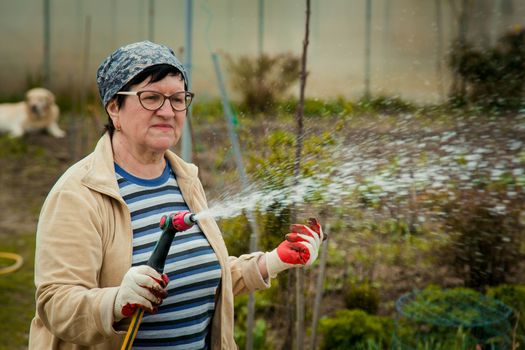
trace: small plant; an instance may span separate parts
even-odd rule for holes
[[[465,286],[482,291],[486,287],[505,283],[512,275],[515,262],[522,259],[520,248],[522,241],[523,226],[520,218],[522,209],[521,198],[507,198],[505,190],[500,190],[487,187],[486,189],[471,189],[459,190],[455,198],[444,206],[445,226],[451,238],[451,243],[446,246],[443,251],[446,261],[464,280]]]
[[[347,309],[359,309],[365,311],[370,314],[376,314],[379,308],[380,298],[378,289],[371,285],[370,283],[365,282],[363,283],[357,283],[347,287],[344,293],[345,302]]]
[[[408,349],[421,350],[480,350],[482,345],[473,343],[468,333],[461,328],[458,328],[457,332],[447,337],[440,336],[434,337],[429,337],[425,339],[419,339],[413,344],[408,345],[408,344],[400,342],[395,336],[390,350],[404,350]],[[498,348],[489,348],[493,350]]]
[[[222,103],[219,99],[212,99],[205,101],[199,100],[192,103],[192,112],[194,116],[198,116],[199,122],[205,120],[203,121],[208,121],[212,122],[224,118],[224,113]]]
[[[299,80],[299,58],[289,53],[284,53],[273,56],[265,54],[255,58],[246,56],[242,56],[235,60],[231,57],[227,57],[228,67],[232,76],[231,80],[234,89],[241,95],[243,104],[246,109],[251,112],[270,112],[275,110],[277,102],[285,97],[288,89]]]
[[[482,295],[471,289],[465,288],[457,288],[445,290],[435,287],[429,287],[414,296],[412,300],[405,302],[402,308],[403,314],[411,319],[433,323],[442,323],[447,326],[462,325],[475,325],[481,321],[485,322],[484,313],[485,309],[480,306],[485,306],[485,301]],[[493,305],[487,302],[487,307],[492,307]]]
[[[305,99],[304,112],[304,116],[315,117],[325,117],[336,116],[340,117],[349,115],[354,110],[353,104],[341,97],[333,100],[326,100],[307,98]],[[279,111],[285,114],[293,114],[297,111],[298,100],[293,98],[283,101],[279,105]]]
[[[281,204],[277,202],[271,204],[265,213],[259,213],[258,222],[260,223],[261,229],[259,240],[259,247],[264,250],[269,251],[278,246],[284,238],[284,235],[289,231],[291,210],[289,207],[285,207]]]
[[[229,253],[233,256],[238,256],[245,254],[249,252],[249,245],[250,235],[251,229],[248,221],[245,215],[240,215],[233,218],[226,219],[222,219],[219,223],[221,227],[226,245],[227,245]]]
[[[390,343],[390,336],[392,327],[392,323],[389,318],[371,315],[362,310],[339,310],[334,317],[321,319],[319,326],[323,339],[320,349],[324,350],[328,349],[333,350],[362,349],[385,349]],[[374,345],[378,347],[371,347]]]
[[[364,97],[357,101],[356,105],[356,109],[361,112],[381,113],[390,114],[396,114],[412,112],[416,110],[415,106],[397,96],[378,96],[376,97]]]
[[[236,300],[235,305],[235,313],[236,319],[234,331],[234,337],[236,342],[240,349],[245,348],[246,346],[246,315],[247,311],[246,302],[246,298],[242,298],[241,303]],[[253,350],[259,350],[268,349],[266,341],[266,322],[262,319],[257,319],[254,324],[253,335]]]
[[[498,285],[500,286],[489,288],[487,291],[487,295],[497,299],[501,301],[513,309],[513,314],[511,320],[511,324],[513,328],[513,342],[525,343],[525,285]]]
[[[28,153],[29,149],[27,144],[23,138],[13,138],[6,134],[2,134],[0,137],[0,157],[6,157],[21,156]]]

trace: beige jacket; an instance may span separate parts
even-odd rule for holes
[[[36,314],[31,324],[29,350],[66,349],[84,349],[111,350],[120,349],[126,332],[115,330],[113,323],[113,305],[118,288],[124,275],[131,266],[132,248],[132,234],[130,213],[121,196],[116,182],[110,137],[106,132],[97,145],[94,152],[68,169],[52,188],[43,206],[38,223],[35,266],[36,302]],[[262,252],[237,257],[229,257],[220,231],[214,219],[203,219],[198,222],[219,260],[222,272],[215,313],[212,322],[211,341],[213,349],[236,349],[233,334],[234,323],[233,306],[233,295],[269,287],[268,281],[263,280],[256,263]],[[207,207],[205,195],[198,177],[197,167],[182,160],[169,150],[166,155],[177,177],[178,185],[191,211],[198,213]]]

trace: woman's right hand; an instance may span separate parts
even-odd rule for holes
[[[155,312],[157,308],[168,294],[166,289],[169,279],[166,274],[160,274],[149,266],[145,265],[131,267],[124,276],[120,287],[115,298],[114,310],[114,318],[116,323],[124,318],[132,315],[139,306],[150,312]]]

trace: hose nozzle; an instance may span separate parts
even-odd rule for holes
[[[147,265],[152,267],[160,273],[162,273],[169,250],[176,233],[184,231],[192,227],[196,223],[195,214],[188,211],[183,211],[162,216],[160,223],[160,227],[162,230],[161,236],[155,247],[153,252],[148,261]]]
[[[187,230],[193,226],[197,222],[195,214],[188,211],[181,211],[179,212],[173,213],[169,215],[165,215],[161,218],[160,222],[160,226],[162,230],[171,229],[175,230],[177,232],[181,232]]]

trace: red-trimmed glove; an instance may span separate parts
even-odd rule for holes
[[[280,272],[293,267],[306,266],[310,266],[317,258],[319,248],[324,236],[321,226],[317,219],[309,219],[308,226],[299,224],[295,224],[291,225],[291,233],[287,234],[285,240],[274,250],[266,254],[266,263],[268,274],[272,279]]]
[[[146,265],[142,265],[131,267],[124,276],[124,277],[115,299],[114,310],[114,318],[116,323],[124,318],[132,315],[139,306],[150,312],[154,313],[167,295],[167,286],[170,278],[165,274],[160,274],[151,267]]]

